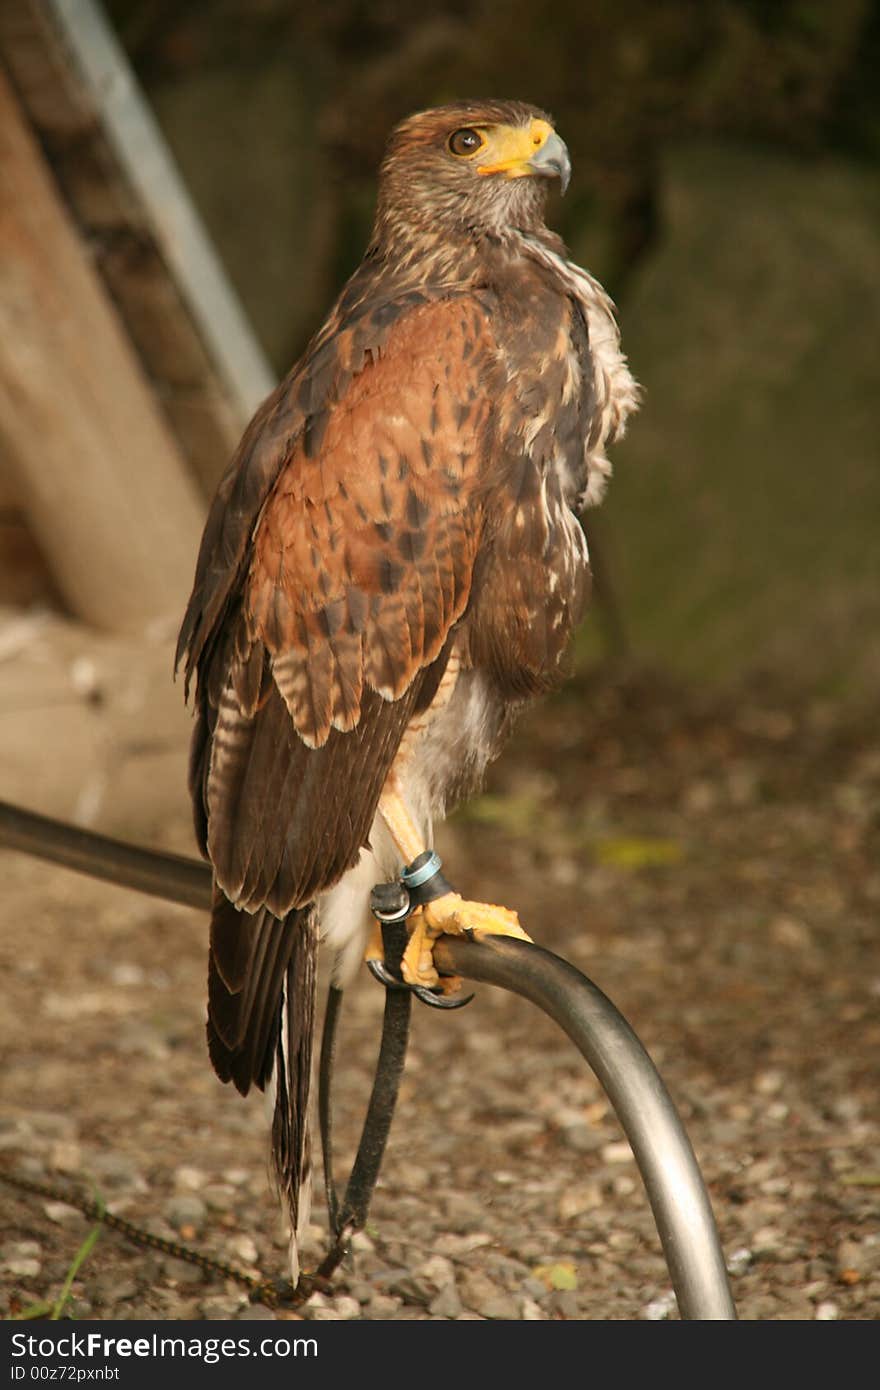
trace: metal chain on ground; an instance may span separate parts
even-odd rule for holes
[[[0,1181],[23,1192],[63,1203],[78,1210],[89,1219],[117,1232],[138,1246],[152,1249],[198,1267],[209,1275],[231,1279],[251,1290],[251,1301],[264,1303],[271,1307],[296,1307],[303,1303],[316,1288],[323,1286],[324,1280],[304,1276],[295,1290],[279,1281],[270,1280],[199,1252],[188,1246],[154,1234],[140,1226],[108,1211],[103,1203],[83,1196],[68,1189],[0,1170]]]

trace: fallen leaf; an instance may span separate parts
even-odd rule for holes
[[[683,847],[678,841],[668,839],[641,837],[611,837],[594,842],[594,853],[599,863],[607,866],[628,869],[638,869],[648,867],[663,867],[678,864],[683,858]]]
[[[573,1290],[577,1288],[577,1275],[575,1265],[567,1260],[553,1264],[536,1266],[533,1271],[534,1276],[545,1284],[548,1289],[555,1290]]]

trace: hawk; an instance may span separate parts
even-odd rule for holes
[[[347,980],[369,944],[369,892],[431,847],[433,822],[477,784],[524,703],[554,685],[589,585],[588,549],[576,513],[599,500],[610,470],[604,447],[620,435],[637,398],[608,296],[542,221],[550,182],[568,183],[569,154],[547,115],[519,101],[470,101],[415,114],[392,131],[381,170],[375,225],[367,253],[299,362],[254,416],[221,483],[207,521],[176,655],[196,693],[190,780],[198,842],[213,867],[214,895],[210,933],[208,1043],[216,1074],[242,1091],[274,1085],[273,1149],[279,1184],[291,1210],[293,1275],[297,1278],[296,1231],[305,1211],[308,1096],[318,940],[334,952],[334,982]],[[402,971],[410,984],[438,987],[431,942],[443,931],[524,934],[513,911],[447,893],[414,914]]]

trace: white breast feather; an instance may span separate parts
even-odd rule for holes
[[[555,272],[581,307],[587,324],[593,369],[598,429],[585,443],[585,461],[587,469],[587,485],[580,500],[582,506],[596,505],[601,499],[612,468],[604,453],[605,446],[623,436],[628,416],[638,408],[640,393],[620,346],[620,336],[613,303],[599,282],[584,269],[566,260],[534,238],[526,236],[524,240],[528,254]]]

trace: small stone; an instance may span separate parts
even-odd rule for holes
[[[213,1295],[202,1300],[199,1305],[199,1311],[204,1318],[211,1320],[223,1320],[235,1317],[247,1302],[247,1296],[242,1292],[241,1294],[225,1295]]]
[[[462,1311],[462,1302],[454,1282],[450,1282],[444,1285],[430,1303],[429,1310],[432,1316],[453,1319],[458,1318]]]
[[[201,1196],[207,1207],[214,1211],[227,1212],[234,1206],[236,1198],[234,1189],[230,1186],[225,1184],[209,1184],[202,1189]],[[289,1234],[285,1231],[283,1244],[287,1244],[289,1240]]]
[[[5,1242],[0,1247],[0,1259],[7,1260],[22,1257],[27,1258],[39,1257],[42,1253],[42,1248],[38,1242],[32,1239],[16,1240],[12,1239]]]
[[[520,1314],[522,1320],[546,1320],[547,1316],[538,1303],[532,1298],[526,1295],[522,1297],[520,1304]]]
[[[744,1274],[747,1269],[752,1262],[753,1258],[753,1252],[747,1247],[738,1247],[729,1256],[727,1262],[727,1268],[728,1272],[733,1278]]]
[[[123,987],[137,987],[143,985],[145,978],[145,971],[139,966],[133,963],[121,962],[110,967],[109,978],[113,985]]]
[[[76,1208],[60,1201],[51,1201],[44,1204],[43,1209],[47,1218],[57,1224],[64,1225],[74,1224],[79,1221],[83,1220],[83,1214]]]
[[[420,1278],[439,1289],[455,1281],[455,1270],[451,1261],[446,1257],[434,1254],[416,1267],[415,1273]]]
[[[815,1312],[815,1320],[838,1320],[840,1316],[839,1306],[831,1300],[824,1301],[817,1305]]]
[[[193,1193],[183,1193],[172,1198],[165,1204],[164,1211],[167,1220],[180,1232],[189,1226],[192,1234],[187,1235],[189,1239],[201,1229],[204,1224],[207,1212],[205,1202]]]
[[[540,1279],[534,1277],[530,1277],[523,1282],[522,1289],[525,1295],[531,1299],[539,1302],[548,1300],[551,1291],[545,1283]]]
[[[480,1313],[483,1317],[491,1319],[507,1319],[519,1317],[519,1305],[513,1297],[504,1293],[496,1284],[479,1271],[473,1271],[464,1275],[461,1282],[460,1296],[463,1305]]]
[[[678,1304],[673,1290],[667,1290],[647,1304],[642,1312],[642,1317],[647,1320],[668,1320]]]
[[[454,1228],[463,1232],[471,1229],[482,1219],[483,1210],[479,1202],[468,1192],[450,1192],[443,1198],[444,1221]]]
[[[366,1280],[350,1279],[348,1282],[348,1291],[352,1297],[356,1298],[361,1306],[369,1303],[373,1297],[374,1289],[373,1285]]]
[[[555,1290],[550,1301],[551,1308],[557,1315],[565,1319],[578,1319],[580,1315],[576,1294],[571,1289]]]
[[[840,1242],[836,1250],[835,1261],[838,1279],[846,1283],[854,1283],[858,1281],[864,1271],[865,1261],[865,1255],[860,1243],[847,1239]]]
[[[736,764],[729,768],[726,777],[728,795],[732,803],[738,807],[745,807],[755,802],[760,790],[760,781],[757,769],[747,764]]]
[[[336,1296],[333,1300],[333,1305],[340,1320],[350,1320],[359,1319],[361,1315],[361,1308],[358,1300],[348,1295],[343,1294]]]
[[[777,1170],[776,1160],[772,1157],[749,1162],[742,1175],[742,1181],[752,1185],[759,1186],[771,1178]]]
[[[77,1130],[76,1122],[70,1117],[53,1112],[33,1111],[21,1123],[30,1130],[44,1138],[51,1139],[74,1138]]]
[[[112,1306],[123,1301],[136,1297],[138,1291],[138,1287],[134,1280],[129,1278],[121,1278],[115,1273],[102,1273],[92,1278],[89,1283],[89,1291],[94,1303]]]
[[[497,1279],[510,1291],[516,1291],[520,1290],[523,1280],[531,1276],[531,1267],[523,1261],[501,1253],[488,1253],[486,1260],[486,1270],[490,1277]]]
[[[426,1307],[432,1295],[431,1289],[424,1283],[418,1280],[408,1271],[404,1270],[395,1274],[389,1285],[389,1290],[398,1296],[406,1304]]]
[[[162,1270],[166,1279],[175,1284],[193,1285],[204,1281],[205,1275],[199,1266],[188,1261],[182,1260],[169,1256],[162,1260]]]
[[[373,1253],[376,1248],[373,1241],[366,1231],[359,1231],[354,1233],[351,1241],[352,1251],[362,1253]]]
[[[592,1182],[565,1189],[559,1200],[557,1209],[560,1220],[565,1221],[573,1220],[591,1210],[595,1210],[603,1205],[603,1201],[601,1189],[598,1183]]]
[[[231,1168],[223,1172],[223,1181],[234,1186],[241,1186],[247,1183],[251,1175],[247,1169],[237,1168]]]
[[[253,1239],[248,1234],[238,1234],[226,1240],[226,1248],[231,1258],[249,1265],[256,1265],[259,1258],[258,1249]]]
[[[777,1252],[781,1243],[781,1233],[776,1229],[769,1226],[764,1226],[754,1232],[753,1237],[754,1249],[756,1254]]]
[[[138,1293],[138,1285],[134,1279],[122,1277],[116,1279],[114,1298],[116,1302],[120,1302],[127,1301],[136,1297]]]
[[[94,700],[101,695],[101,678],[96,664],[92,658],[81,654],[70,663],[68,673],[71,684],[75,692],[86,700]]]
[[[13,1256],[3,1261],[1,1268],[7,1273],[17,1277],[28,1278],[36,1277],[41,1273],[42,1265],[40,1260],[32,1257],[24,1256]]]
[[[755,1090],[762,1095],[773,1095],[778,1093],[785,1084],[786,1078],[782,1072],[768,1069],[755,1077],[753,1085]]]
[[[27,1144],[28,1134],[27,1127],[23,1121],[16,1121],[5,1119],[0,1124],[0,1152],[7,1150],[15,1150]]]
[[[82,1147],[74,1140],[59,1140],[52,1144],[49,1151],[49,1166],[56,1171],[68,1173],[78,1172],[82,1168],[83,1162]]]
[[[612,1164],[624,1163],[633,1161],[633,1153],[628,1141],[618,1141],[603,1145],[600,1155],[604,1163]]]
[[[388,1320],[394,1316],[401,1306],[401,1300],[391,1295],[380,1293],[375,1293],[369,1303],[367,1309],[369,1317],[373,1320]]]
[[[686,787],[682,799],[685,812],[691,814],[701,816],[714,809],[718,802],[718,792],[715,786],[707,780],[695,780]]]
[[[583,1153],[593,1152],[603,1144],[603,1136],[595,1127],[586,1123],[578,1123],[567,1127],[562,1132],[562,1139],[565,1144],[576,1152]]]
[[[829,1103],[829,1107],[835,1118],[845,1125],[853,1125],[858,1124],[862,1117],[863,1106],[858,1096],[850,1094],[842,1094],[834,1097]],[[845,1021],[853,1021],[846,1018],[846,1005],[841,1010],[841,1018]],[[860,1012],[856,1017],[856,1021],[863,1016]]]
[[[458,1235],[443,1233],[437,1236],[433,1242],[435,1251],[440,1254],[454,1256],[460,1256],[468,1254],[480,1248],[493,1244],[492,1236],[484,1232],[472,1232],[468,1234]]]
[[[622,1229],[611,1231],[607,1238],[608,1247],[614,1250],[618,1250],[623,1251],[632,1249],[636,1242],[636,1238],[633,1231]]]
[[[248,1304],[237,1316],[237,1320],[250,1321],[276,1321],[276,1315],[274,1311],[266,1305],[260,1304]]]
[[[175,1170],[174,1177],[175,1186],[182,1191],[191,1192],[196,1192],[205,1187],[207,1180],[207,1175],[199,1168],[187,1165],[182,1165]]]
[[[148,1192],[148,1185],[134,1160],[123,1154],[109,1152],[95,1155],[90,1164],[90,1168],[98,1179],[100,1185],[140,1193]]]
[[[802,921],[785,915],[776,917],[771,921],[769,930],[772,941],[786,948],[801,951],[810,949],[813,944],[813,937],[808,927]]]
[[[124,1024],[119,1033],[116,1044],[117,1049],[125,1055],[142,1057],[154,1062],[162,1062],[167,1060],[171,1051],[168,1040],[159,1027],[148,1022],[133,1020]]]

